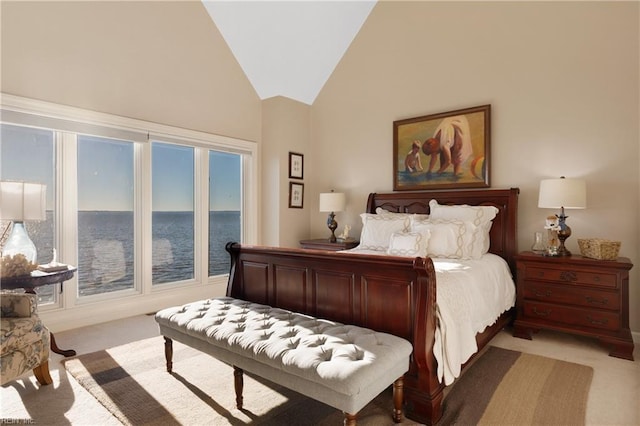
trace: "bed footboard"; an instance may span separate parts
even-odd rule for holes
[[[388,333],[404,338],[412,342],[414,350],[404,386],[407,417],[429,424],[435,423],[442,414],[443,385],[437,381],[437,367],[433,352],[436,324],[435,306],[436,300],[435,272],[430,258],[406,258],[271,247],[251,246],[230,243],[225,247],[232,257],[227,296],[281,308]]]

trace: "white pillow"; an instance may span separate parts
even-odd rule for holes
[[[428,219],[429,215],[428,214],[406,213],[391,212],[380,207],[377,207],[375,211],[377,215],[382,215],[400,217],[405,217],[421,219]]]
[[[429,201],[430,211],[430,218],[437,219],[469,221],[477,227],[480,227],[482,235],[477,235],[478,241],[482,242],[482,254],[488,252],[490,241],[489,233],[492,225],[492,221],[496,216],[499,210],[494,206],[480,206],[458,205],[442,205],[438,204],[437,200],[433,199]]]
[[[396,232],[391,235],[387,254],[398,256],[417,257],[427,257],[427,247],[430,231],[426,229],[426,232]]]
[[[359,248],[369,250],[385,251],[388,249],[391,235],[395,232],[405,232],[409,230],[410,224],[410,219],[408,216],[384,215],[371,214],[362,212],[361,216],[363,227],[361,232]]]
[[[465,222],[458,220],[436,220],[430,219],[426,221],[412,221],[411,232],[430,233],[427,246],[427,255],[431,257],[455,259],[477,259],[481,257],[482,246],[477,238],[479,228],[470,222]]]
[[[460,220],[465,221],[471,221],[474,225],[479,226],[484,225],[492,221],[496,216],[499,210],[494,206],[480,206],[458,205],[442,205],[438,204],[437,200],[433,199],[429,201],[430,211],[430,218],[435,219]]]

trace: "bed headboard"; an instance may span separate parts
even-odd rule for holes
[[[517,253],[517,216],[519,188],[505,189],[458,190],[442,191],[399,192],[389,193],[370,193],[368,198],[366,211],[373,214],[378,207],[393,212],[429,214],[429,201],[434,198],[439,204],[446,205],[459,204],[495,206],[499,211],[493,222],[490,233],[490,252],[503,257],[508,263],[513,273],[515,274],[515,262],[514,257]]]

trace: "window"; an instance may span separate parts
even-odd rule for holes
[[[114,319],[114,313],[121,316],[149,312],[189,287],[190,295],[211,295],[211,284],[223,290],[229,268],[229,259],[224,247],[229,240],[252,244],[257,243],[257,144],[251,142],[31,100],[3,94],[0,151],[0,179],[20,180],[47,183],[47,220],[40,223],[27,223],[28,231],[38,250],[40,263],[50,262],[55,247],[60,262],[77,266],[78,271],[73,279],[61,286],[50,286],[37,289],[41,301],[54,302],[50,315],[59,318],[59,327],[73,327],[77,318],[98,322]],[[0,232],[4,232],[7,223],[0,223]],[[66,311],[77,311],[79,316],[69,315]]]
[[[228,274],[230,266],[229,256],[225,249],[226,243],[231,242],[241,242],[242,216],[241,206],[242,192],[242,186],[241,155],[210,150],[209,156],[209,275]]]
[[[153,207],[152,224],[153,246],[152,264],[153,284],[159,284],[190,279],[194,278],[194,148],[155,142],[152,145],[152,201]]]
[[[134,165],[134,156],[133,143],[88,136],[79,136],[77,147],[78,239],[78,292],[80,296],[86,296],[134,288],[134,181],[133,177]]]
[[[0,180],[10,180],[42,183],[46,185],[46,220],[41,222],[24,222],[27,232],[37,249],[38,263],[48,263],[52,258],[54,245],[54,198],[55,194],[54,177],[54,135],[53,131],[9,125],[3,125],[1,129],[0,148]],[[47,286],[37,290],[41,303],[54,302],[56,293],[53,286]],[[11,223],[3,221],[0,225],[1,246],[8,236]]]

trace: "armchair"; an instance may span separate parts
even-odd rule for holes
[[[48,365],[50,349],[50,332],[43,324],[37,312],[37,298],[36,294],[3,292],[0,295],[0,304],[1,308],[0,317],[1,326],[0,345],[0,384],[4,384],[16,378],[31,369],[40,385],[47,385],[52,383]]]

